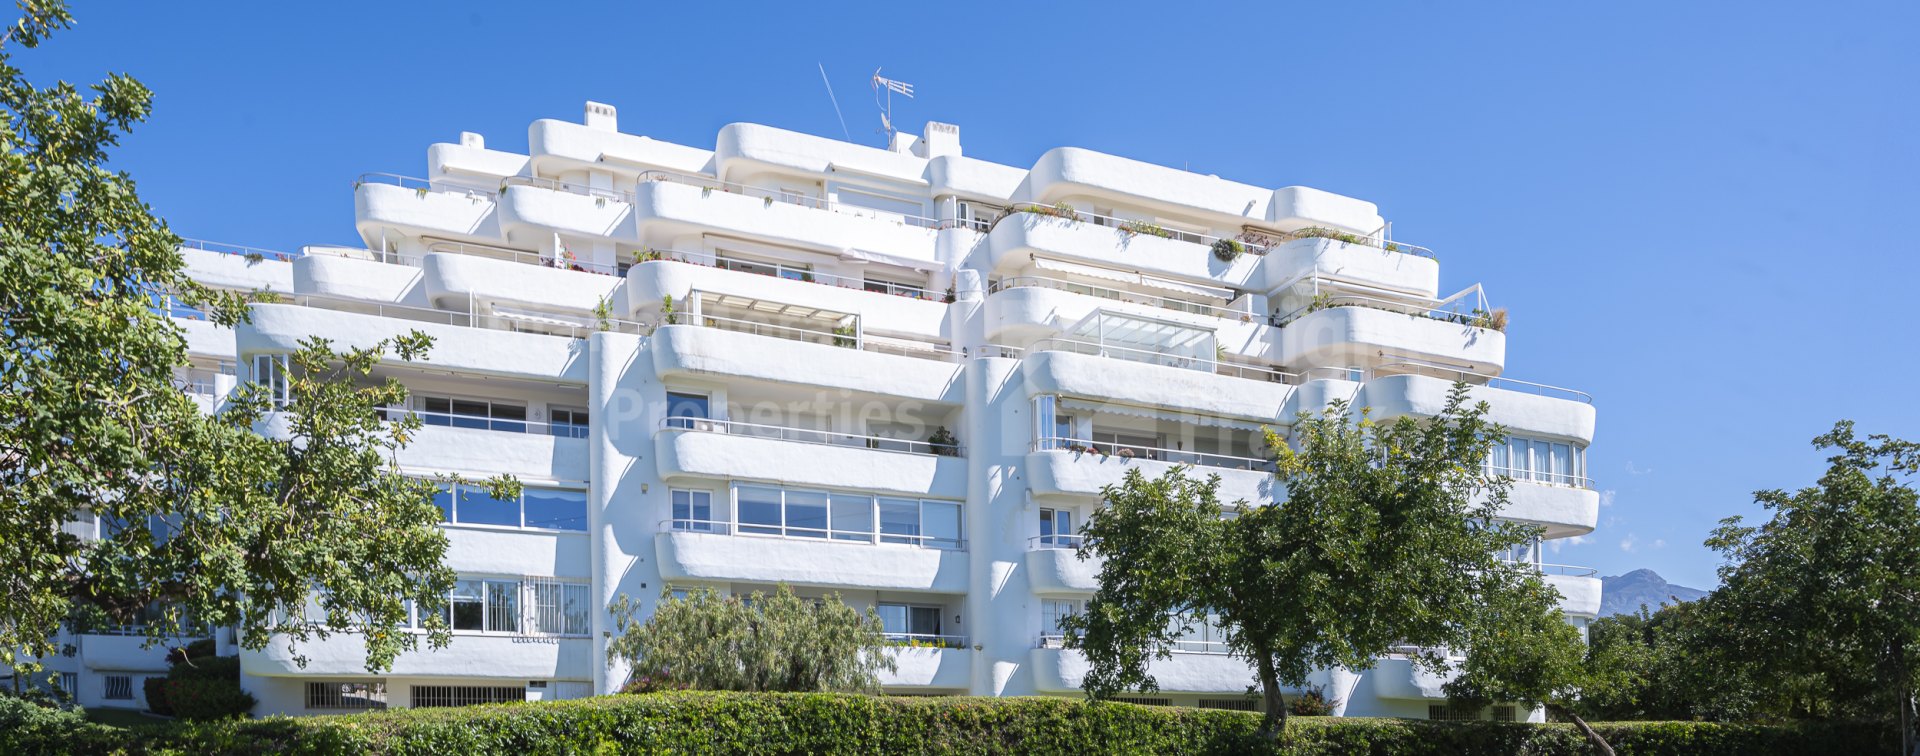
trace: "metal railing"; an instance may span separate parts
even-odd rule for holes
[[[428,253],[459,254],[467,256],[509,261],[542,267],[615,276],[621,276],[624,272],[620,265],[585,262],[569,257],[566,253],[550,256],[542,253],[508,248],[459,242],[436,241],[428,244]],[[417,265],[417,262],[407,262],[403,264]]]
[[[1461,380],[1474,385],[1479,385],[1583,402],[1591,405],[1593,397],[1585,392],[1567,388],[1468,371],[1455,367],[1424,361],[1407,359],[1371,367],[1369,371],[1368,379],[1406,375],[1417,375],[1448,380]]]
[[[1176,653],[1220,655],[1232,655],[1232,649],[1223,641],[1185,640],[1177,640],[1167,643],[1167,650]],[[1065,649],[1065,635],[1048,633],[1040,635],[1038,647],[1042,649]]]
[[[1270,246],[1246,239],[1247,233],[1236,237],[1223,237],[1209,234],[1166,228],[1148,220],[1131,220],[1076,210],[1068,211],[1060,207],[1029,203],[1019,203],[1010,207],[993,222],[988,230],[1014,215],[1025,214],[1091,224],[1137,235],[1152,236],[1201,245],[1210,246],[1223,238],[1228,238],[1241,243],[1244,252],[1256,255],[1266,255]],[[1279,231],[1268,236],[1280,236]]]
[[[1591,478],[1565,473],[1544,472],[1525,468],[1487,465],[1485,469],[1491,475],[1503,475],[1517,482],[1531,483],[1590,490],[1594,489],[1594,482]]]
[[[547,178],[524,176],[511,176],[503,179],[500,187],[502,191],[511,186],[526,186],[563,192],[605,200],[611,200],[632,204],[635,200],[635,193],[605,188],[601,188]]]
[[[356,189],[365,184],[384,184],[412,189],[423,194],[431,192],[457,194],[485,197],[490,199],[497,196],[497,190],[488,187],[447,182],[383,172],[367,172],[357,177],[354,184]]]
[[[584,338],[592,333],[604,330],[629,333],[648,333],[646,324],[608,318],[605,329],[598,323],[573,323],[560,320],[557,314],[551,319],[532,319],[499,314],[483,315],[468,311],[455,311],[317,295],[282,296],[266,304],[288,304],[319,309],[438,324],[573,338]]]
[[[289,262],[301,255],[286,252],[204,240],[182,238],[180,248],[191,249],[221,254],[228,254],[242,257]]]
[[[1275,466],[1272,460],[1221,454],[1123,444],[1097,443],[1089,440],[1065,437],[1044,437],[1035,440],[1030,447],[1031,451],[1062,451],[1126,459],[1138,459],[1228,469],[1273,471]]]
[[[968,649],[968,637],[963,635],[919,634],[913,633],[883,633],[888,645],[895,647],[916,647],[950,649]]]
[[[698,326],[809,343],[828,345],[865,351],[893,354],[937,361],[952,361],[959,353],[950,346],[903,340],[885,340],[860,334],[829,331],[707,315],[698,317]],[[692,316],[682,313],[675,316],[676,321]],[[676,322],[662,325],[675,325],[680,323]]]
[[[1080,283],[1042,276],[1012,276],[989,281],[988,294],[1015,288],[1043,288],[1133,304],[1143,305],[1181,312],[1243,322],[1251,322],[1257,318],[1254,313],[1234,310],[1224,307],[1153,295]]]
[[[1287,313],[1273,315],[1269,322],[1276,327],[1283,327],[1307,314],[1337,307],[1362,307],[1480,328],[1504,330],[1504,316],[1498,316],[1487,303],[1483,288],[1476,283],[1443,299],[1436,300],[1372,286],[1337,281],[1313,274],[1306,274],[1275,287],[1275,291],[1292,290],[1297,286],[1310,285],[1310,302]]]
[[[956,445],[800,428],[725,420],[683,417],[669,417],[662,420],[661,431],[691,431],[719,433],[802,443],[938,456],[963,456],[963,449]]]
[[[986,344],[979,347],[971,353],[971,357],[986,358],[1020,359],[1025,351],[1024,348],[998,344]]]
[[[1503,559],[1502,562],[1511,566],[1526,568],[1544,575],[1579,577],[1591,577],[1597,574],[1597,568],[1516,560],[1509,560]]]
[[[896,213],[851,203],[839,202],[783,190],[721,181],[710,177],[669,171],[652,170],[641,173],[638,182],[669,182],[762,199],[770,203],[777,202],[881,220],[896,220],[910,226],[932,229],[953,227],[958,223],[928,217]]]
[[[1297,385],[1305,380],[1302,375],[1261,367],[1232,363],[1210,356],[1189,356],[1061,338],[1044,338],[1024,348],[1027,353],[1042,351],[1061,351],[1112,358],[1176,368],[1197,370],[1235,377]]]
[[[881,281],[872,281],[817,272],[811,269],[721,257],[713,253],[666,249],[648,249],[638,256],[636,262],[671,261],[808,283],[816,283],[845,288],[931,301],[939,301],[945,297],[926,289]],[[876,290],[874,286],[883,286],[886,290]]]
[[[1084,536],[1072,534],[1055,534],[1057,535],[1035,536],[1028,538],[1028,551],[1049,550],[1078,550],[1084,542]]]
[[[549,435],[561,438],[587,438],[588,426],[572,423],[554,423],[521,419],[438,412],[399,408],[386,408],[381,410],[381,419],[391,422],[410,416],[420,418],[426,427],[446,427],[539,435]]]
[[[857,531],[795,526],[779,523],[743,523],[685,518],[671,518],[660,522],[659,529],[664,532],[674,532],[734,536],[767,537],[861,545],[896,544],[946,550],[965,550],[964,539],[915,534],[876,532],[868,530]]]

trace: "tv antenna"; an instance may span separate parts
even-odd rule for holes
[[[838,104],[829,80],[825,71],[823,63],[817,62],[822,78],[830,97],[830,101],[834,108],[835,112],[843,131],[843,136],[847,141],[851,142],[851,137]]]
[[[908,98],[914,98],[913,85],[881,76],[881,69],[877,68],[872,78],[872,85],[875,94],[876,104],[881,110],[882,131],[887,137],[887,144],[891,144],[896,131],[891,121],[891,98],[894,93],[898,93]],[[886,93],[884,104],[880,96],[883,89]]]

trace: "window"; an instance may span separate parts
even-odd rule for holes
[[[717,252],[715,260],[716,267],[723,269],[800,281],[810,282],[814,280],[810,266],[788,262],[773,263],[739,258],[728,252]]]
[[[1172,699],[1163,697],[1114,697],[1109,699],[1116,702],[1147,706],[1169,707],[1173,705]]]
[[[537,634],[583,636],[588,634],[589,614],[589,585],[580,583],[565,583],[549,580],[530,581],[534,609],[533,629]]]
[[[516,582],[497,581],[484,581],[486,600],[486,631],[514,633],[520,631],[519,592],[520,585]]]
[[[694,429],[699,425],[693,420],[710,419],[709,396],[679,392],[667,392],[667,426],[672,428]]]
[[[288,355],[258,355],[254,358],[253,377],[256,383],[265,387],[270,401],[277,406],[284,406],[290,402],[290,387],[288,377]]]
[[[924,214],[924,203],[862,191],[857,191],[844,186],[840,186],[835,189],[837,203],[850,210],[855,208],[877,212],[863,214],[878,216],[881,212],[906,216],[920,216]]]
[[[522,686],[448,686],[440,685],[424,686],[416,685],[411,688],[411,705],[416,708],[443,707],[454,707],[507,702],[526,701],[526,688]]]
[[[61,672],[58,676],[56,684],[60,692],[64,693],[71,697],[78,697],[79,679],[77,673]]]
[[[931,295],[925,290],[924,285],[904,283],[875,277],[870,275],[863,278],[864,291],[908,297],[919,299],[930,299]]]
[[[458,483],[442,485],[433,500],[442,509],[442,522],[461,524],[536,528],[573,531],[584,531],[588,528],[587,492],[576,489],[559,489],[524,486],[520,499],[502,500],[494,497],[485,486]]]
[[[884,632],[888,638],[896,640],[931,639],[941,635],[942,607],[888,603],[880,603],[875,608],[881,620]]]
[[[531,488],[523,488],[522,509],[524,527],[560,530],[585,531],[588,525],[586,491]]]
[[[1479,719],[1478,712],[1468,708],[1442,704],[1429,704],[1428,709],[1428,719],[1436,721],[1474,721]]]
[[[866,494],[742,485],[734,487],[736,502],[736,533],[872,543],[896,543],[948,549],[962,548],[960,504],[956,502],[873,496]],[[673,493],[675,528],[690,529],[682,526],[683,515],[707,504],[699,492]]]
[[[1040,513],[1040,545],[1044,547],[1053,547],[1076,548],[1080,545],[1080,539],[1074,526],[1072,510],[1041,508]]]
[[[450,618],[448,624],[453,630],[482,631],[486,630],[484,604],[485,582],[476,580],[459,580],[450,594],[447,610]]]
[[[1062,621],[1081,612],[1084,605],[1082,600],[1058,599],[1043,599],[1042,604],[1042,635],[1058,635],[1063,633]]]
[[[673,529],[697,532],[711,532],[714,528],[711,506],[711,493],[707,491],[680,489],[671,489],[670,496],[672,509]]]
[[[1517,710],[1515,706],[1511,705],[1499,705],[1492,707],[1491,716],[1493,721],[1506,722],[1513,722],[1517,721]]]
[[[107,700],[133,700],[132,677],[125,675],[106,675],[104,679],[104,687],[103,698]]]
[[[498,401],[428,396],[422,396],[423,423],[430,426],[439,426],[511,432],[527,432],[525,404],[512,404]]]
[[[1198,700],[1198,708],[1239,711],[1263,711],[1263,698],[1254,696],[1246,696],[1235,698],[1203,698]]]
[[[584,438],[588,437],[589,417],[587,410],[568,408],[549,408],[550,423],[549,427],[552,435],[565,438]]]
[[[1515,436],[1510,436],[1505,446],[1493,449],[1488,462],[1489,473],[1500,475],[1507,475],[1516,480],[1556,485],[1583,487],[1587,485],[1584,448],[1566,443]]]
[[[308,682],[305,687],[305,707],[309,710],[378,710],[387,708],[386,690],[384,681],[346,681],[342,682]]]

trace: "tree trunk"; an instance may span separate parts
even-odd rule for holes
[[[1548,708],[1555,713],[1570,720],[1583,734],[1589,742],[1605,756],[1616,756],[1615,752],[1607,742],[1580,717],[1569,709],[1563,706],[1549,704]]]
[[[1277,739],[1284,730],[1288,714],[1285,702],[1281,693],[1276,671],[1269,656],[1262,654],[1258,657],[1257,667],[1264,696],[1264,716],[1261,728],[1263,734],[1270,739]]]
[[[1900,695],[1900,711],[1899,722],[1902,740],[1902,752],[1912,756],[1920,756],[1920,733],[1916,733],[1916,726],[1920,724],[1916,719],[1916,703],[1912,691],[1903,691]]]

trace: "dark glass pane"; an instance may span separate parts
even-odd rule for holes
[[[460,486],[461,497],[456,514],[460,523],[515,526],[521,525],[518,501],[503,501],[496,499],[486,490],[469,486]]]
[[[780,490],[748,486],[742,486],[738,489],[740,533],[779,534],[781,520]]]
[[[524,488],[524,523],[526,527],[533,527],[566,530],[584,531],[588,528],[587,497],[585,491]]]

